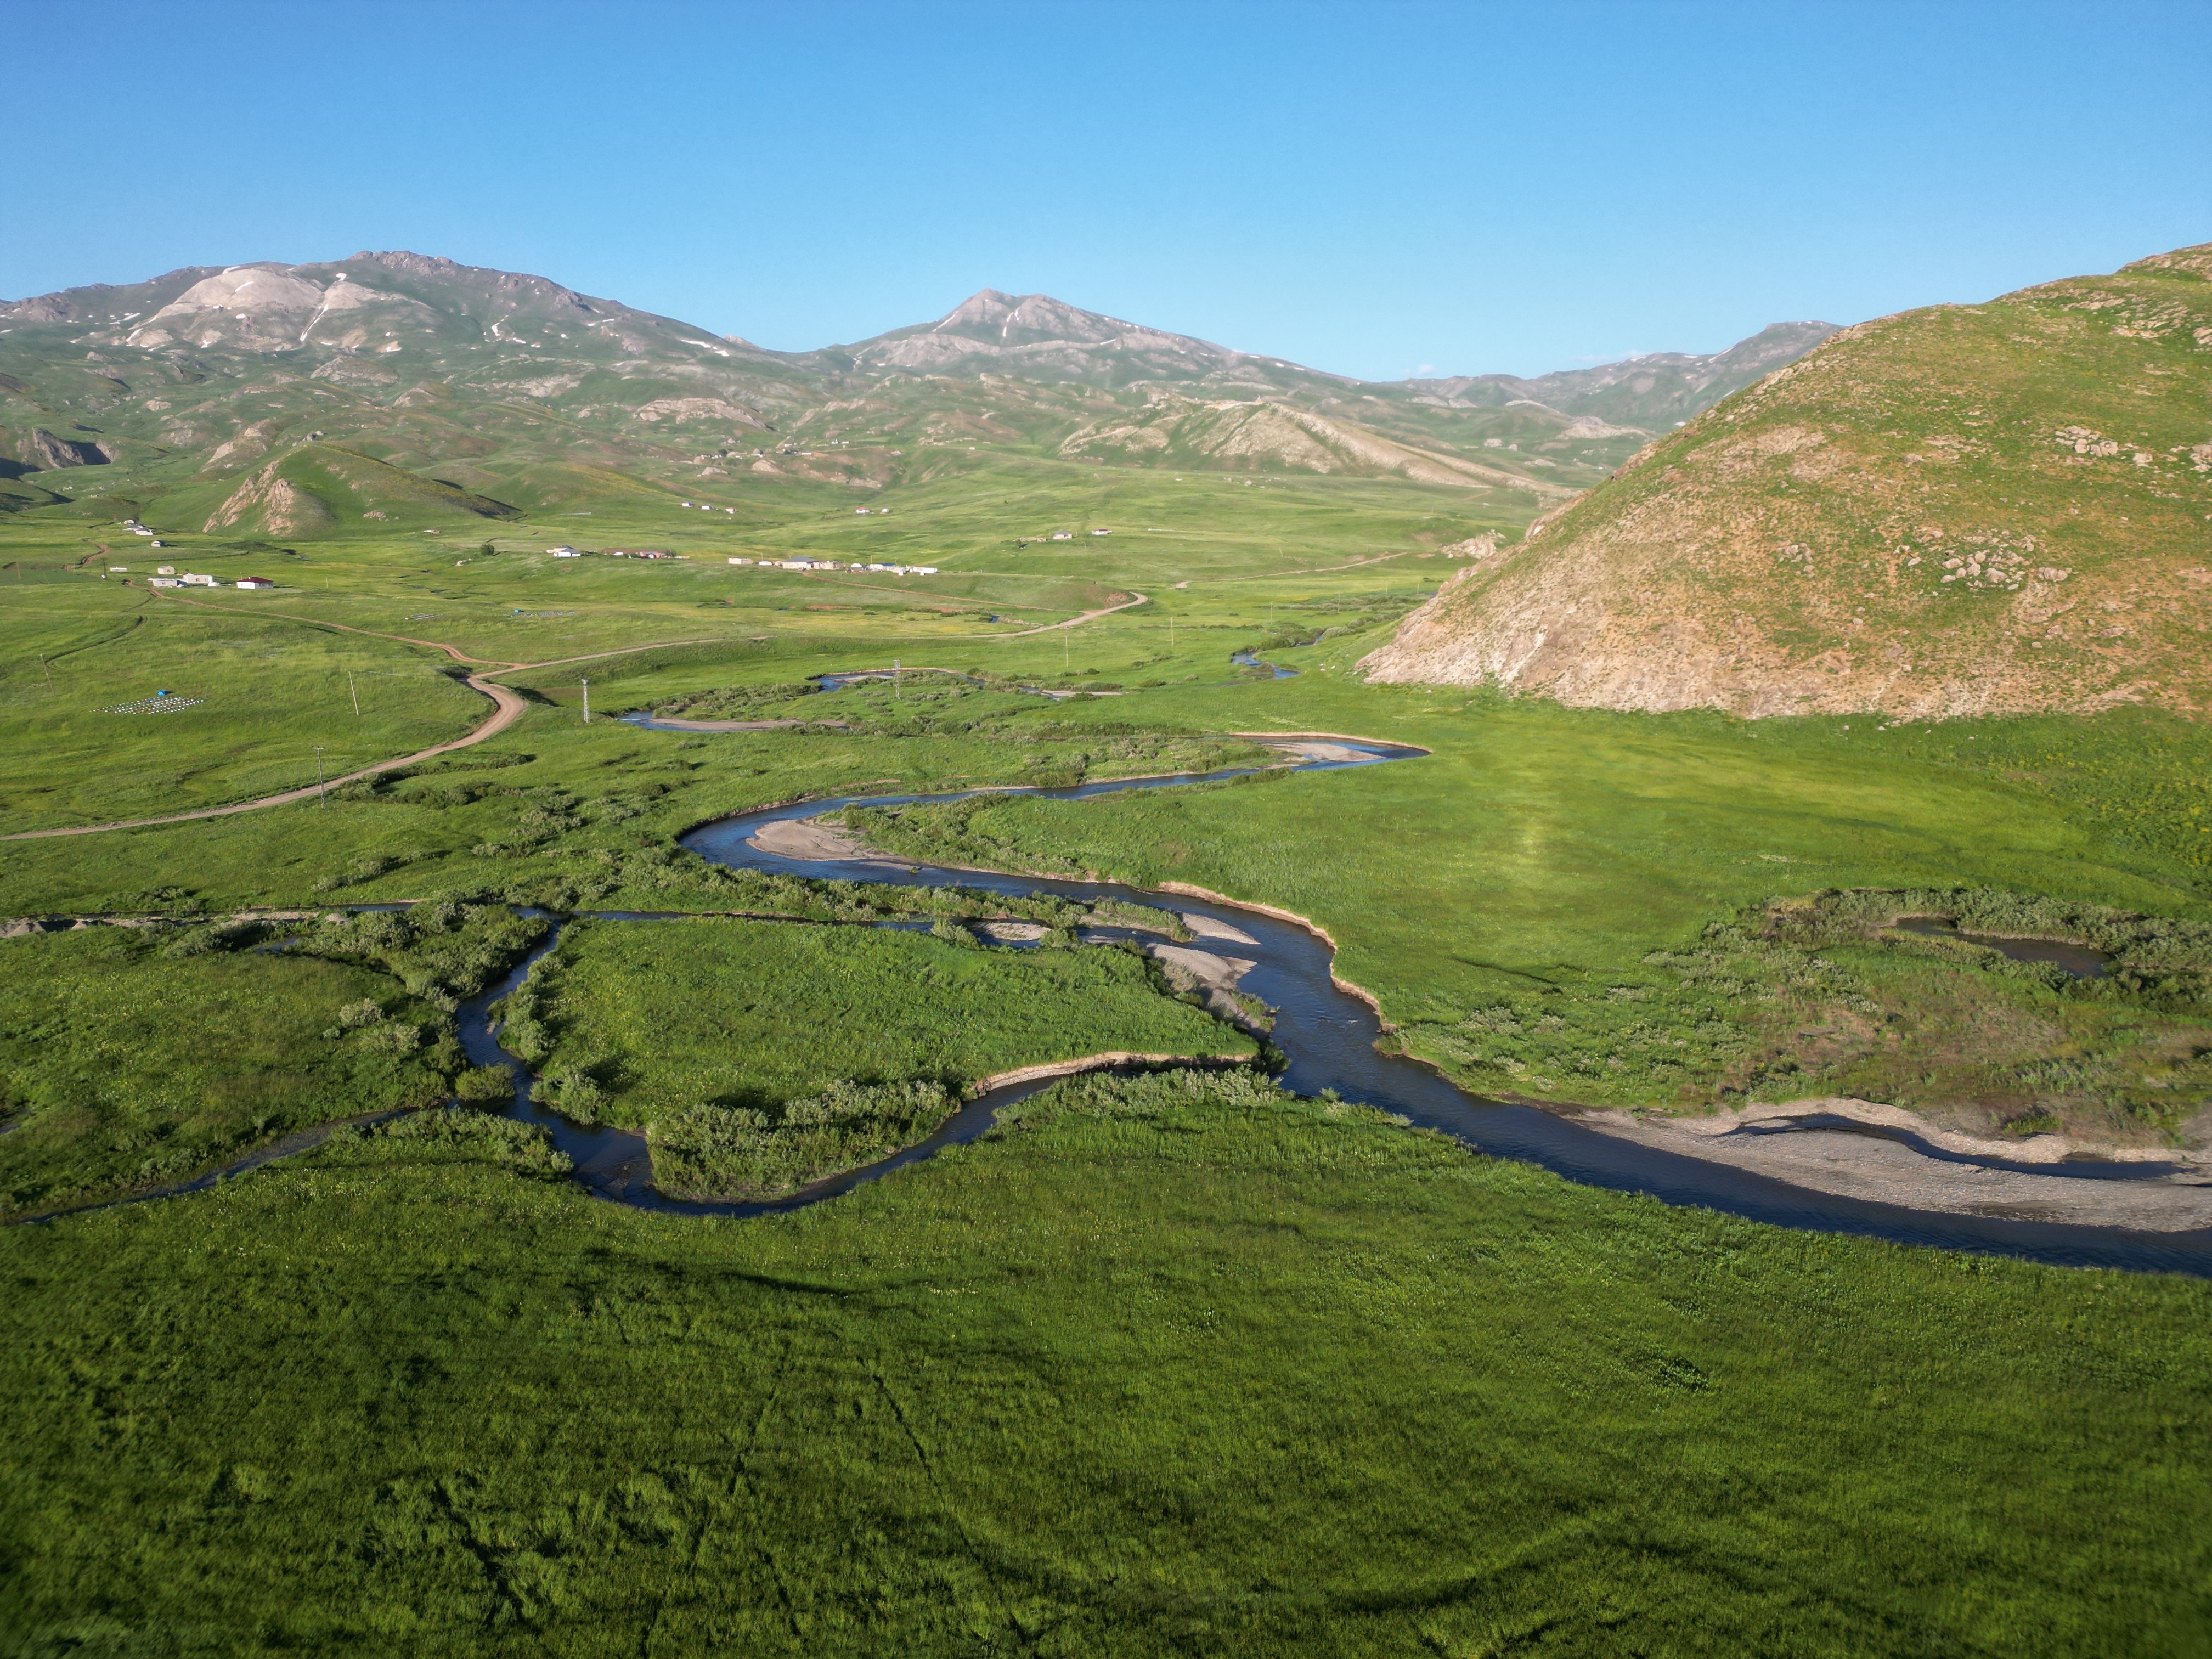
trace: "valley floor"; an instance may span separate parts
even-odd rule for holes
[[[1060,1083],[977,1141],[802,1212],[732,1222],[640,1213],[584,1197],[541,1139],[478,1111],[403,1115],[194,1195],[1,1228],[0,1376],[19,1450],[0,1466],[0,1621],[21,1651],[1255,1653],[2187,1651],[2212,1622],[2206,1282],[2030,1264],[1777,1228],[1575,1184],[1239,1072]],[[1801,1099],[1864,1098],[2027,1153],[2044,1137],[2170,1157],[2205,1139],[2209,750],[2197,728],[2143,714],[1855,731],[1852,721],[1620,716],[1354,682],[1346,670],[1404,605],[1355,546],[1282,544],[1203,562],[1138,548],[1095,584],[1152,600],[1048,635],[763,607],[690,644],[508,675],[527,711],[489,741],[301,802],[183,824],[11,842],[0,913],[205,916],[192,928],[0,938],[1,1175],[17,1216],[214,1164],[315,1117],[489,1092],[450,1021],[540,937],[514,907],[800,918],[820,940],[736,920],[582,931],[527,1001],[550,1094],[617,1123],[707,1114],[687,1146],[705,1177],[784,1181],[818,1149],[760,1139],[827,1123],[893,1091],[1108,1045],[1195,1051],[1218,1030],[1140,959],[986,951],[957,893],[912,895],[896,935],[868,887],[716,867],[678,844],[694,825],[777,800],[1091,780],[1250,763],[1250,733],[1355,734],[1427,750],[1419,760],[1062,801],[1006,797],[860,817],[848,830],[908,859],[1185,884],[1311,918],[1404,1048],[1473,1091],[1706,1123]],[[335,773],[451,739],[484,708],[420,647],[322,631],[317,621],[393,625],[507,661],[686,638],[726,572],[663,572],[686,598],[575,620],[561,652],[515,643],[563,599],[520,563],[435,574],[391,546],[314,550],[333,575],[275,615],[181,622],[82,574],[28,583],[1,612],[20,724],[0,752],[0,830],[57,827],[299,787],[320,743]],[[1973,932],[2063,935],[2112,962],[2082,980],[1974,945]],[[641,709],[775,727],[657,732],[607,716]],[[250,905],[340,917],[239,933],[214,920]],[[934,1029],[931,984],[1006,1018]],[[103,711],[179,686],[207,705],[152,717]],[[817,691],[808,677],[897,662],[905,678]],[[1901,917],[1957,914],[1957,939],[1900,932]],[[1016,919],[1073,937],[1075,917],[1043,904]]]

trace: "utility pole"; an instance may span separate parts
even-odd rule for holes
[[[1071,666],[1069,637],[1069,630],[1063,625],[1064,672]]]
[[[583,707],[583,723],[590,724],[590,715],[588,695],[588,678],[581,679]]]
[[[46,681],[51,690],[52,684],[50,665],[42,653],[40,657],[40,665],[45,674]]]
[[[326,794],[325,787],[324,744],[314,745],[318,764],[318,791],[319,805],[326,806]]]
[[[902,666],[900,659],[894,659],[894,670],[895,701],[902,701]]]
[[[361,714],[358,700],[357,689],[352,671],[348,671],[349,696],[351,696],[354,711],[358,718]]]

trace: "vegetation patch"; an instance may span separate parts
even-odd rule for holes
[[[526,983],[502,1004],[504,1042],[540,1072],[542,1095],[569,1116],[644,1127],[685,1189],[746,1194],[780,1190],[885,1152],[929,1130],[976,1079],[1020,1068],[1103,1053],[1254,1057],[1253,1040],[1170,994],[1150,957],[1113,947],[1030,951],[986,947],[963,929],[956,939],[872,928],[701,921],[571,924],[556,951],[538,961]]]
[[[137,927],[106,927],[0,940],[0,1207],[19,1212],[190,1176],[286,1133],[338,1117],[426,1104],[445,1094],[461,1057],[441,1009],[365,957],[342,961],[247,949],[261,928],[216,926],[169,938]]]
[[[2172,1136],[2212,1101],[2212,926],[1997,890],[1861,890],[1768,901],[1706,927],[1693,946],[1646,954],[1640,972],[1598,986],[1585,977],[1501,998],[1450,1024],[1419,1022],[1406,1035],[1417,1048],[1449,1061],[1470,1086],[1617,1104],[1696,1105],[1739,1097],[1772,1101],[1837,1093],[1904,1105],[1970,1130],[2067,1131],[2094,1140],[2145,1141]],[[2081,977],[2046,961],[2016,960],[1974,938],[2071,942],[2112,957],[2109,971]],[[1896,926],[1916,918],[1955,924],[1955,931],[1928,937]]]

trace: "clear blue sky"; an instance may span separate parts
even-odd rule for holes
[[[244,4],[202,0],[39,9],[0,0],[20,52],[0,112],[10,182],[0,219],[0,295],[143,278],[183,264],[307,260],[393,246],[532,273],[784,349],[853,340],[939,314],[979,286],[1049,293],[1088,307],[1349,374],[1543,371],[1652,349],[1714,350],[1774,319],[1846,321],[2094,270],[2212,234],[2212,3],[1980,4],[1043,5]]]

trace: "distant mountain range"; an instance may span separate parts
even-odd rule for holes
[[[1650,436],[1819,343],[1829,325],[1782,324],[1711,357],[1670,354],[1526,380],[1501,376],[1368,384],[1085,311],[1046,296],[981,291],[941,319],[848,346],[782,354],[532,277],[406,252],[365,252],[330,263],[186,268],[138,284],[86,287],[0,306],[0,508],[59,505],[100,475],[104,493],[209,525],[308,535],[356,524],[549,508],[613,495],[660,494],[744,477],[877,487],[982,453],[1013,449],[1050,462],[1389,476],[1551,503],[1599,480]]]
[[[1364,665],[1382,680],[1511,686],[1577,704],[1652,711],[1711,706],[1746,714],[1865,712],[1908,718],[2100,708],[2139,702],[2203,715],[2212,707],[2212,244],[2144,258],[2113,274],[2044,283],[1976,306],[1936,306],[1857,325],[1673,432],[1611,479],[1534,525],[1520,544],[1493,552],[1406,622],[1395,641]]]

